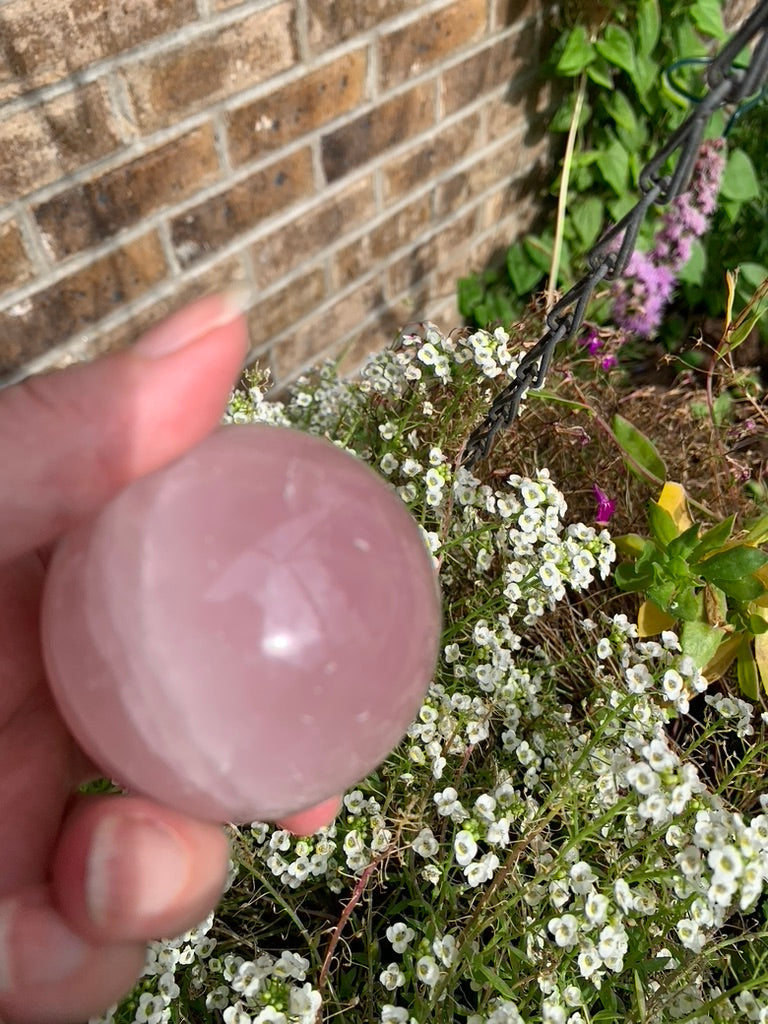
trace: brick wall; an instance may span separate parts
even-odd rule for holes
[[[0,0],[0,380],[31,359],[41,367],[120,345],[188,299],[242,281],[254,290],[250,324],[253,351],[280,384],[324,355],[341,351],[350,370],[409,320],[430,318],[452,327],[457,321],[454,281],[530,225],[549,143],[541,128],[544,100],[536,74],[549,33],[536,0],[69,0]]]

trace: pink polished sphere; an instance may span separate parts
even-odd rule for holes
[[[97,516],[61,540],[50,566],[43,606],[43,645],[51,686],[65,721],[86,753],[108,775],[129,788],[194,816],[219,821],[277,820],[313,806],[363,778],[390,753],[419,709],[434,668],[440,636],[440,601],[435,573],[417,525],[392,489],[362,462],[326,441],[282,427],[251,425],[223,427],[174,464],[131,484]]]

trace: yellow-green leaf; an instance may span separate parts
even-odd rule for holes
[[[687,498],[684,488],[680,484],[668,481],[664,485],[658,500],[657,504],[669,513],[678,529],[678,533],[681,533],[692,525],[692,521],[688,513]]]
[[[739,646],[737,657],[737,676],[740,688],[743,694],[754,701],[758,699],[759,694],[757,665],[749,644],[746,640]]]
[[[638,633],[640,637],[652,636],[673,628],[677,621],[651,601],[646,599],[641,606],[638,613]]]
[[[703,674],[710,683],[719,679],[728,669],[736,656],[744,637],[744,633],[737,633],[722,641],[714,656],[703,669]]]

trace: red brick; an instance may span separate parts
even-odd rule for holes
[[[475,210],[470,210],[447,224],[428,239],[414,246],[410,252],[400,257],[387,271],[387,294],[394,298],[431,276],[441,260],[442,254],[465,246],[474,235],[477,224],[477,214]]]
[[[381,84],[386,89],[399,85],[445,58],[455,51],[482,37],[487,28],[487,0],[457,0],[441,10],[430,11],[418,19],[381,37],[379,44],[379,61],[381,69]]]
[[[495,0],[494,8],[495,24],[498,27],[517,24],[522,18],[539,12],[543,6],[541,0]]]
[[[121,143],[110,113],[107,99],[100,83],[95,82],[65,94],[37,107],[26,110],[0,121],[0,202],[8,202],[26,195],[70,172],[117,150]]]
[[[357,326],[361,326],[365,321],[384,301],[380,282],[372,281],[342,297],[291,333],[288,338],[274,346],[271,351],[271,364],[276,383],[280,384],[300,370],[332,350],[338,350],[345,339]]]
[[[430,127],[435,122],[435,82],[427,82],[387,100],[322,138],[322,159],[327,181],[332,182],[372,159],[389,148],[416,135]]]
[[[532,25],[512,37],[507,37],[495,42],[443,72],[441,98],[444,115],[450,115],[490,90],[503,85],[513,83],[519,75],[528,73],[538,66],[537,33]],[[530,87],[530,80],[525,83]]]
[[[223,192],[217,194],[175,218],[171,223],[172,238],[181,266],[189,266],[205,256],[207,252],[223,247],[239,235],[256,226],[260,221],[289,206],[297,200],[311,195],[314,191],[313,168],[310,150],[306,148],[279,159]]]
[[[416,239],[430,222],[431,206],[429,195],[424,195],[391,215],[362,237],[353,241],[339,250],[333,257],[333,286],[340,290],[356,278],[364,275],[393,252]]]
[[[16,287],[31,279],[34,275],[34,268],[26,252],[18,224],[14,221],[9,221],[0,225],[0,289],[4,290]]]
[[[367,55],[364,49],[344,55],[325,66],[309,73],[297,81],[232,111],[227,120],[230,152],[233,163],[242,164],[265,152],[285,145],[300,136],[313,131],[360,104],[364,98],[367,67]]]
[[[269,297],[257,303],[249,312],[248,321],[252,349],[257,349],[283,332],[312,311],[321,304],[326,295],[325,274],[323,267],[314,267]]]
[[[369,175],[350,184],[339,194],[326,199],[299,217],[262,238],[250,248],[256,283],[260,287],[267,287],[307,260],[317,255],[344,235],[371,218],[375,212],[374,182]]]
[[[6,59],[16,82],[6,81],[7,94],[18,94],[64,78],[76,71],[174,30],[197,17],[195,0],[133,0],[124,3],[89,0],[12,0],[0,9],[0,37],[3,41]]]
[[[388,19],[413,9],[413,0],[307,0],[309,27],[309,43],[312,53],[324,53],[331,47],[369,30],[383,23]]]
[[[258,11],[231,25],[188,42],[169,52],[158,54],[134,64],[123,73],[135,106],[140,129],[149,131],[171,124],[183,117],[263,81],[293,65],[297,58],[295,37],[293,3],[284,2],[265,10]]]
[[[480,116],[476,113],[440,129],[439,133],[432,136],[387,162],[382,169],[384,199],[390,201],[400,198],[451,168],[464,156],[482,144]]]
[[[179,202],[219,177],[219,166],[212,125],[206,124],[99,177],[61,193],[35,209],[34,213],[50,255],[56,258],[62,258],[97,244],[121,230],[138,222],[164,206]]]
[[[487,152],[468,168],[457,173],[439,185],[436,192],[436,214],[441,217],[450,214],[481,195],[495,185],[518,176],[521,172],[539,174],[543,185],[547,183],[542,170],[542,161],[548,140],[532,148],[526,147],[521,137],[513,148],[507,141]]]
[[[166,276],[167,268],[160,240],[155,233],[148,233],[133,241],[0,314],[0,374],[8,372],[64,342],[77,332],[92,326],[116,308],[136,299]]]

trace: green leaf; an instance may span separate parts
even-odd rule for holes
[[[595,50],[610,63],[628,72],[633,72],[635,63],[635,51],[631,36],[625,29],[611,22],[606,28],[602,39],[596,41],[594,45]]]
[[[724,636],[723,631],[712,627],[706,623],[694,621],[686,621],[682,628],[680,637],[683,654],[690,656],[698,668],[701,669],[712,659]]]
[[[750,543],[760,544],[768,540],[768,515],[763,515],[747,524],[749,528],[745,540]]]
[[[637,117],[625,93],[620,90],[615,90],[602,97],[605,109],[616,125],[624,128],[631,133],[637,129]]]
[[[748,576],[742,579],[728,580],[720,579],[717,584],[720,589],[729,597],[738,602],[745,603],[756,600],[764,594],[765,589],[762,583],[754,576]]]
[[[532,263],[521,241],[508,248],[506,260],[509,276],[516,294],[521,297],[527,297],[542,278],[541,268]]]
[[[727,541],[731,534],[736,516],[732,515],[703,533],[697,545],[691,552],[691,562],[698,562],[711,553],[715,552],[719,548]]]
[[[530,262],[538,267],[541,275],[547,274],[550,268],[553,242],[553,238],[551,233],[547,231],[541,235],[529,235],[524,238],[522,242],[525,252]]]
[[[645,56],[650,56],[658,41],[661,27],[661,18],[657,0],[639,0],[636,13],[638,49],[639,53]]]
[[[758,676],[757,666],[749,643],[745,640],[739,648],[737,658],[737,676],[740,689],[744,695],[753,700],[757,700],[759,695]]]
[[[678,535],[679,531],[671,514],[654,501],[650,501],[648,507],[648,517],[651,534],[661,548],[666,548]]]
[[[562,53],[555,67],[556,74],[570,77],[578,75],[590,64],[595,60],[595,50],[589,39],[586,27],[578,24],[570,33]]]
[[[722,585],[726,581],[743,580],[768,563],[768,555],[756,548],[745,545],[738,545],[722,552],[716,553],[703,561],[699,561],[691,567],[708,581],[727,589]]]
[[[688,558],[697,545],[698,533],[699,528],[697,524],[693,524],[669,542],[668,549],[669,556],[675,557]]]
[[[750,158],[742,149],[734,149],[729,155],[721,186],[721,193],[724,198],[741,202],[759,198],[761,193],[760,187],[754,167]]]
[[[720,0],[696,0],[690,10],[690,14],[697,28],[703,33],[721,41],[726,38],[726,34],[722,16]]]
[[[647,437],[625,418],[616,413],[612,422],[612,429],[614,437],[621,448],[640,468],[643,472],[639,474],[637,468],[630,463],[628,467],[632,473],[646,479],[650,477],[655,481],[663,483],[666,478],[667,473],[665,465],[654,444]]]
[[[571,211],[571,221],[582,243],[585,250],[590,248],[600,233],[603,225],[604,217],[604,205],[601,199],[595,196],[588,196],[580,202],[574,205]]]
[[[651,58],[639,53],[636,57],[632,68],[628,70],[628,74],[638,94],[640,101],[647,112],[651,113],[652,105],[647,94],[656,83],[658,74],[657,66]]]
[[[609,89],[613,89],[613,70],[611,65],[601,57],[596,56],[596,60],[589,65],[586,72],[589,79],[602,88]]]
[[[605,149],[599,152],[596,163],[603,177],[618,196],[625,193],[628,187],[629,179],[629,159],[627,151],[618,140],[613,140]]]
[[[644,591],[651,582],[652,578],[650,572],[646,572],[638,573],[634,567],[625,563],[618,566],[614,572],[614,579],[618,587],[623,590],[630,592]]]

